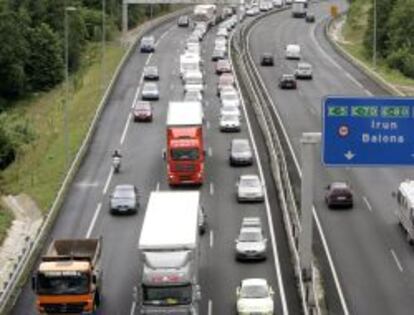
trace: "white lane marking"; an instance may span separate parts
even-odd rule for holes
[[[113,175],[114,171],[113,167],[111,165],[111,168],[109,174],[105,183],[104,189],[103,189],[102,193],[105,195],[107,192],[111,179]]]
[[[206,123],[206,128],[209,129],[210,129],[210,123],[208,120]]]
[[[208,107],[209,107],[210,102],[209,101],[205,101],[205,106]]]
[[[267,188],[263,173],[261,162],[259,156],[257,147],[252,130],[249,117],[247,113],[246,106],[242,97],[241,99],[242,107],[246,122],[249,135],[253,148],[258,167],[260,177],[264,186],[265,190],[265,203],[268,225],[270,233],[271,242],[274,259],[274,266],[277,278],[283,312],[281,313],[284,315],[288,315],[289,313],[287,305],[285,290],[282,275],[278,252],[277,245],[276,237],[273,225],[272,214],[270,208],[269,201],[267,195]],[[235,79],[237,88],[240,96],[242,94],[237,77]],[[229,55],[231,55],[231,45],[229,48]],[[247,42],[249,41],[250,32],[248,35]]]
[[[208,154],[210,158],[213,154],[212,148],[210,146],[208,149]]]
[[[87,232],[85,237],[88,238],[90,238],[92,231],[95,225],[96,221],[98,217],[102,207],[102,203],[100,203],[98,204],[93,217]]]
[[[176,28],[172,27],[170,28],[164,32],[156,42],[154,46],[157,47],[162,39],[170,32],[174,29]]]
[[[401,273],[402,271],[403,273],[403,269],[401,264],[394,250],[392,248],[390,251],[395,261],[397,266]]]
[[[136,302],[138,298],[138,293],[137,286],[134,286],[133,288],[132,297],[133,301],[131,306],[130,315],[134,315],[135,313],[136,306]]]
[[[130,315],[134,315],[135,313],[136,305],[136,301],[133,301],[131,306]]]
[[[160,182],[157,182],[156,187],[156,191],[159,191],[160,189]]]
[[[214,234],[213,230],[210,230],[210,243],[209,241],[210,248],[213,248],[214,244]]]
[[[210,195],[214,195],[214,184],[215,183],[211,182],[210,181],[209,190]]]
[[[212,315],[212,300],[209,300],[208,303],[208,315]]]
[[[318,231],[323,243],[324,249],[327,256],[330,268],[334,279],[335,285],[339,295],[344,315],[349,315],[349,312],[344,295],[335,266],[334,265],[326,239],[316,211],[315,207],[313,207],[313,214],[315,221],[317,224]],[[267,97],[270,101],[274,112],[277,118],[278,122],[281,127],[283,133],[284,139],[286,139],[290,153],[293,159],[297,171],[302,179],[302,172],[295,152],[293,149],[292,143],[290,139],[287,134],[286,128],[276,107],[266,88],[264,91],[267,95]],[[261,77],[259,76],[262,86],[266,87]],[[249,32],[247,42],[249,42],[250,34]]]
[[[372,207],[369,202],[367,198],[368,197],[363,196],[362,198],[366,205],[369,211],[372,212]]]
[[[336,67],[340,70],[352,81],[359,87],[363,89],[364,92],[371,96],[373,95],[371,92],[366,89],[364,89],[361,83],[356,79],[340,65],[322,48],[316,39],[315,32],[316,34],[316,28],[318,24],[314,24],[311,29],[311,38],[312,40],[315,44],[318,49],[325,57],[327,59]]]
[[[132,116],[130,112],[127,118],[127,121],[125,125],[124,130],[121,137],[120,142],[121,146],[122,145],[125,139],[126,135],[130,122],[132,118]]]

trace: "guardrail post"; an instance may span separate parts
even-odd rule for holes
[[[123,0],[122,5],[122,34],[123,38],[124,38],[128,30],[128,2],[127,0]]]

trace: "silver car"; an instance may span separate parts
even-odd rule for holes
[[[144,75],[144,80],[159,80],[159,76],[158,67],[156,66],[145,66],[143,71]]]
[[[144,83],[142,91],[142,100],[158,100],[159,98],[159,91],[158,86],[156,83],[152,82],[148,82]]]
[[[222,106],[228,105],[240,107],[240,99],[238,93],[235,89],[225,89],[220,91],[220,99]]]
[[[220,116],[220,121],[219,123],[220,131],[226,132],[238,132],[242,129],[241,128],[240,116],[236,114],[224,114]]]
[[[253,156],[251,148],[248,140],[244,139],[236,138],[237,139],[232,139],[229,151],[230,151],[229,157],[229,161],[231,166],[246,165],[252,165],[253,163]]]
[[[295,77],[298,79],[312,79],[312,65],[306,62],[299,62],[295,71]]]
[[[119,213],[126,213],[131,212],[136,213],[140,205],[139,202],[139,196],[137,188],[133,185],[127,184],[117,185],[114,190],[110,197],[110,211],[112,214]]]
[[[236,259],[241,260],[253,260],[266,259],[267,240],[264,236],[261,225],[260,218],[256,218],[256,225],[253,226],[249,225],[247,226],[242,224],[238,237],[235,241]]]
[[[240,175],[236,184],[237,192],[237,198],[238,202],[250,202],[248,201],[257,202],[264,202],[264,192],[263,185],[260,180],[258,175],[254,174],[247,175]]]

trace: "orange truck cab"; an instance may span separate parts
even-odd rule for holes
[[[91,315],[95,313],[100,303],[100,274],[99,263],[100,259],[101,243],[100,239],[64,239],[59,240],[54,240],[51,244],[46,255],[42,257],[40,265],[32,278],[32,287],[37,296],[36,305],[39,314],[74,314]]]
[[[167,171],[168,181],[170,185],[200,185],[203,183],[204,171],[204,165],[205,153],[203,135],[203,112],[201,102],[169,102],[167,118],[167,145],[165,157],[167,161]]]

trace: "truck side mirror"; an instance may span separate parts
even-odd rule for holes
[[[36,277],[37,276],[33,275],[31,280],[32,286],[33,291],[36,291],[37,287],[37,284]]]
[[[164,149],[163,148],[162,153],[163,160],[166,160],[166,150]]]

